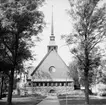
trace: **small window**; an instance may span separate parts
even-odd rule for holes
[[[52,73],[56,71],[56,68],[53,66],[52,65],[49,69],[49,72]]]
[[[29,86],[31,86],[31,83],[29,83]]]

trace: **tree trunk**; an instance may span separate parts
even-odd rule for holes
[[[12,95],[13,89],[14,77],[14,70],[15,69],[11,70],[11,73],[9,83],[9,87],[8,94],[7,103],[8,105],[12,105]]]
[[[1,83],[0,90],[0,99],[2,99],[2,95],[3,85],[4,78],[2,73],[1,79]]]
[[[15,41],[16,39],[14,53],[12,54],[13,56],[13,62],[14,60],[13,64],[13,68],[11,70],[10,79],[9,84],[9,88],[7,101],[8,105],[12,105],[12,94],[13,90],[14,78],[14,74],[15,68],[17,64],[17,54],[19,41],[19,34],[18,32],[15,36]]]
[[[85,75],[85,105],[89,105],[89,84],[88,79],[88,75],[89,74]]]

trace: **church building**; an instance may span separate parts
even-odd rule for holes
[[[59,55],[58,52],[58,47],[55,42],[54,28],[53,25],[53,11],[52,14],[52,19],[51,32],[49,44],[47,47],[48,51],[47,53],[35,69],[32,73],[31,76],[32,76],[31,83],[32,81],[33,90],[36,91],[47,93],[51,92],[51,90],[55,91],[57,93],[65,93],[66,91],[66,86],[69,90],[71,89],[72,91],[73,87],[73,79],[68,76],[68,73],[69,69],[65,63]]]

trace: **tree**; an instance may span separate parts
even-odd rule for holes
[[[2,99],[2,95],[3,85],[4,78],[3,77],[2,72],[0,72],[0,99]]]
[[[99,52],[97,47],[98,47],[100,42],[102,42],[105,37],[106,31],[106,15],[105,10],[106,12],[106,6],[99,7],[98,3],[99,4],[101,0],[69,0],[70,5],[71,9],[67,12],[70,14],[72,20],[73,17],[74,31],[74,32],[70,34],[70,35],[66,37],[66,41],[68,45],[72,44],[76,44],[72,50],[71,49],[71,53],[75,55],[78,58],[80,66],[80,70],[82,70],[84,74],[85,96],[85,103],[88,104],[89,104],[89,81],[90,71],[91,73],[94,69],[94,68],[98,67],[100,59]],[[96,49],[96,52],[94,52],[94,49]]]
[[[6,93],[7,87],[6,89],[8,82],[9,71],[12,67],[12,63],[11,65],[8,61],[7,63],[6,52],[6,50],[3,44],[4,43],[0,43],[0,66],[1,64],[0,69],[0,99],[2,99],[4,93],[4,89]]]
[[[9,86],[8,97],[7,102],[8,100],[8,105],[12,104],[12,93],[13,89],[14,73],[19,65],[23,63],[21,62],[26,59],[26,60],[31,57],[31,54],[29,50],[28,41],[31,41],[31,36],[35,36],[40,32],[42,32],[42,29],[44,25],[43,18],[44,17],[42,11],[41,13],[38,9],[38,7],[43,4],[41,3],[45,0],[38,0],[40,1],[32,0],[8,0],[10,1],[6,1],[6,3],[2,3],[0,7],[2,12],[3,12],[3,18],[1,22],[2,23],[1,32],[3,31],[4,33],[1,34],[0,40],[1,40],[3,44],[6,48],[7,61],[11,62],[12,66],[11,70],[9,72]]]
[[[101,82],[105,84],[106,84],[106,58],[103,58],[101,61],[101,67],[100,65],[99,69],[97,73],[96,81],[97,83]]]
[[[68,75],[73,78],[74,82],[74,89],[80,89],[79,76],[78,68],[79,70],[78,65],[77,59],[75,59],[69,64],[69,68]]]
[[[3,99],[1,98],[6,97],[7,88],[8,84],[8,77],[2,70],[0,73],[0,99]]]

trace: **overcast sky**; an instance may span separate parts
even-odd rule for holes
[[[43,6],[41,10],[44,12],[45,18],[46,26],[41,34],[42,41],[39,43],[37,43],[38,47],[37,45],[33,50],[33,52],[35,52],[37,54],[35,63],[36,63],[35,65],[39,63],[45,55],[47,52],[47,46],[49,43],[49,37],[51,34],[51,20],[52,10],[52,6],[53,4],[54,24],[54,32],[56,43],[58,46],[58,52],[61,57],[65,62],[67,65],[69,62],[71,57],[71,53],[70,55],[69,50],[67,46],[63,46],[65,45],[65,41],[63,40],[61,40],[61,35],[65,34],[69,34],[70,33],[72,29],[71,20],[69,16],[66,11],[68,8],[69,10],[69,4],[68,0],[46,0],[46,2],[44,6]]]
[[[63,46],[65,45],[65,41],[63,40],[61,40],[61,35],[68,34],[71,32],[72,32],[72,21],[68,14],[67,14],[66,10],[68,10],[70,8],[68,0],[46,0],[46,2],[42,8],[41,9],[43,12],[45,16],[44,21],[45,19],[46,25],[46,26],[43,31],[40,35],[42,39],[42,41],[36,44],[38,45],[33,48],[33,53],[36,54],[37,54],[36,59],[33,63],[33,64],[35,68],[47,53],[47,46],[49,43],[49,38],[51,34],[51,22],[52,8],[52,4],[53,6],[54,22],[54,33],[56,41],[56,43],[58,46],[58,52],[61,57],[68,66],[69,63],[72,59],[72,53],[71,55],[67,46]],[[106,2],[105,0],[104,1]]]
[[[46,26],[43,31],[40,35],[42,39],[42,41],[38,43],[34,42],[38,45],[34,47],[33,48],[32,50],[33,54],[37,54],[35,55],[37,56],[33,57],[37,59],[33,61],[33,63],[33,65],[31,60],[28,65],[27,62],[25,63],[26,67],[30,67],[29,64],[34,66],[29,70],[30,73],[28,74],[30,75],[31,72],[32,74],[32,72],[43,58],[47,53],[47,46],[49,43],[49,38],[51,34],[51,24],[52,8],[52,4],[53,6],[54,22],[54,32],[56,43],[58,46],[58,53],[60,56],[64,61],[67,65],[72,61],[72,55],[69,51],[69,48],[67,46],[63,46],[65,45],[65,41],[63,40],[61,40],[61,35],[68,34],[72,32],[72,28],[73,28],[72,24],[72,20],[71,19],[67,13],[66,10],[70,8],[68,0],[46,0],[46,2],[42,8],[41,9],[43,12],[45,16],[44,21],[45,19],[46,25]],[[106,2],[106,0],[102,0],[105,2]]]

